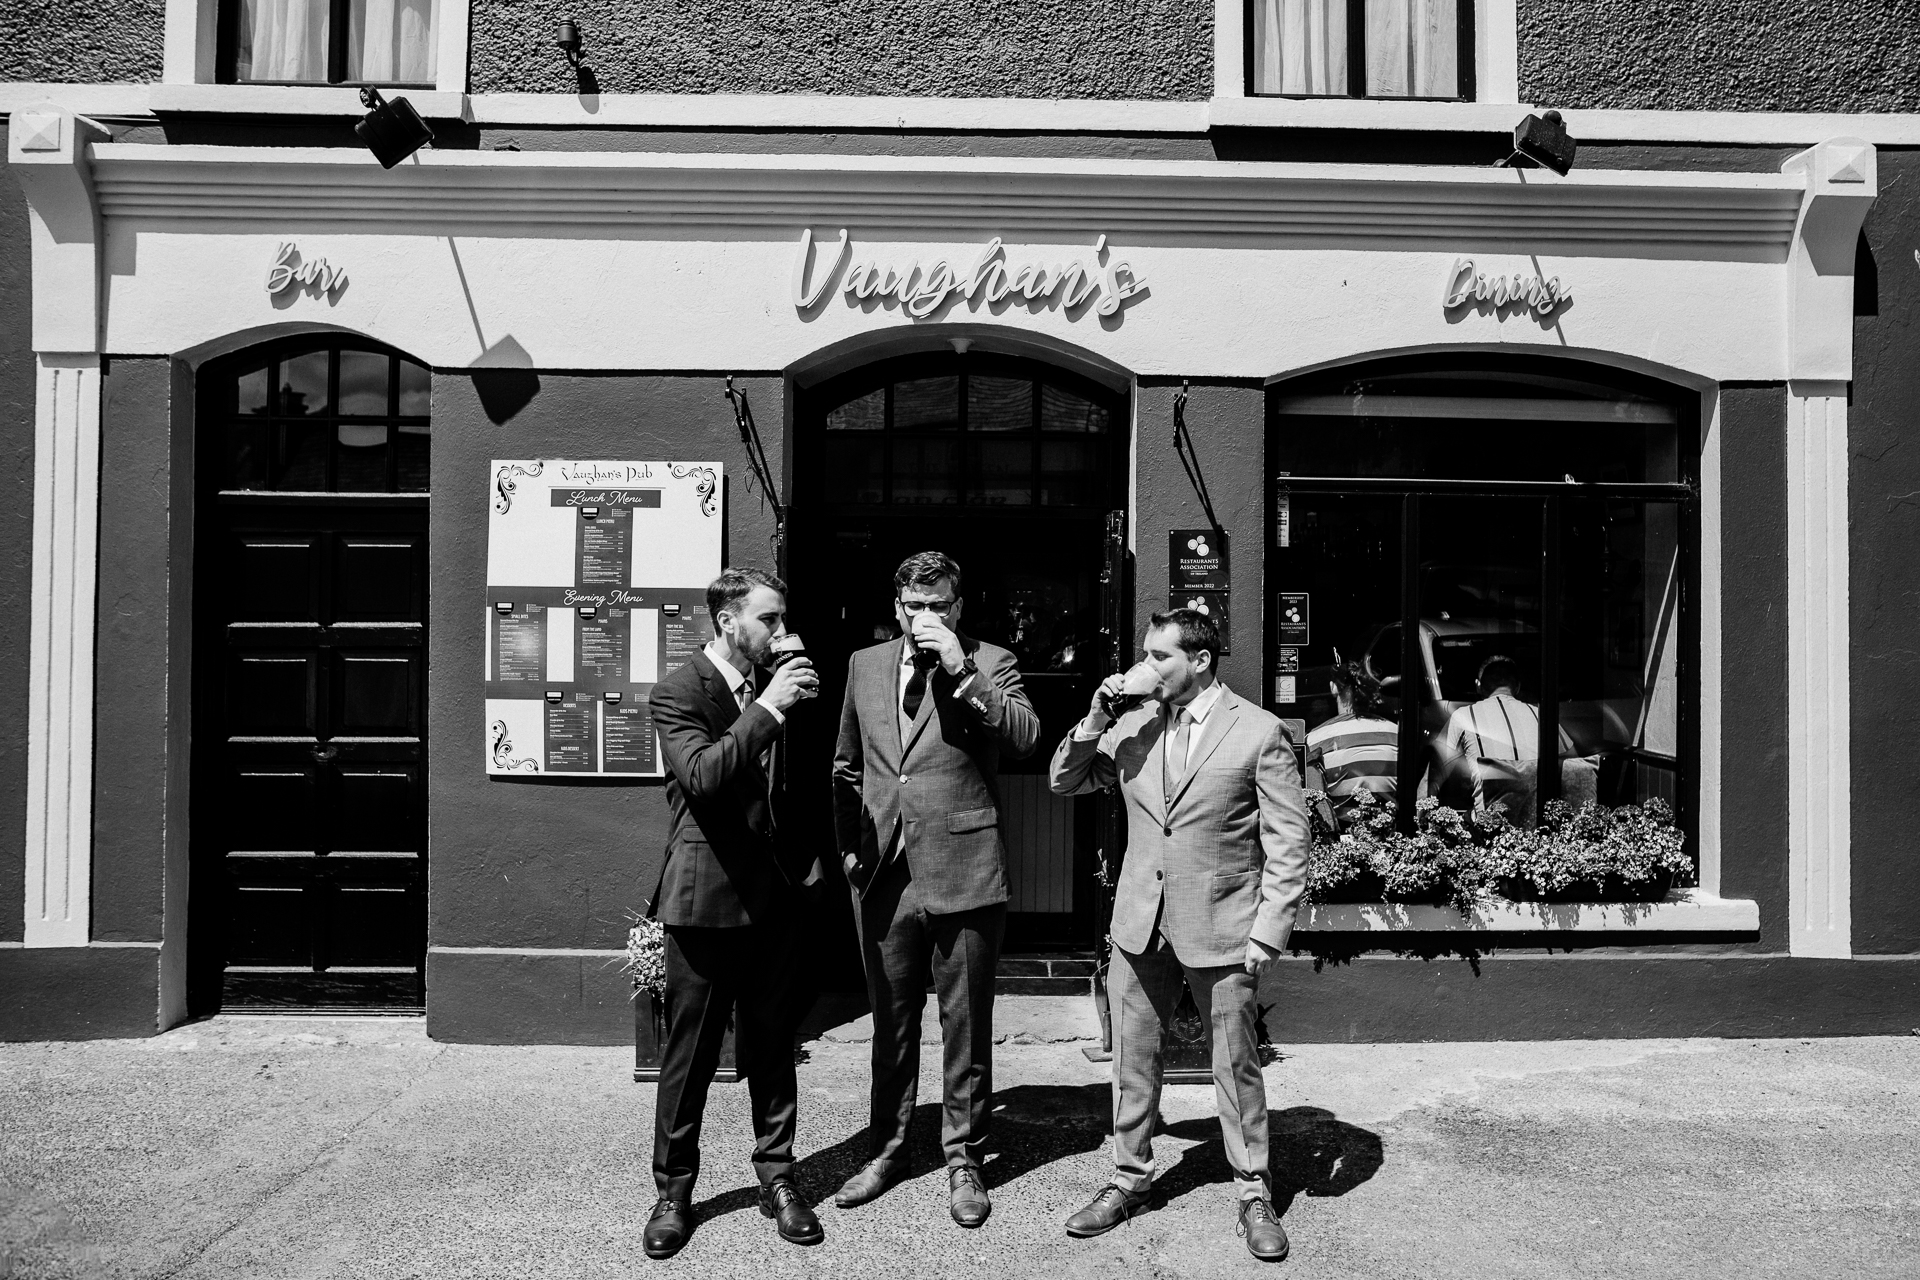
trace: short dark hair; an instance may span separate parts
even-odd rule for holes
[[[1488,688],[1517,687],[1520,673],[1518,663],[1507,655],[1496,654],[1487,658],[1481,665],[1476,675],[1476,683]]]
[[[926,551],[911,556],[902,562],[894,574],[894,587],[896,595],[907,586],[926,588],[944,578],[950,581],[956,599],[961,595],[961,569],[951,558],[938,551]]]
[[[1330,682],[1347,692],[1357,713],[1363,716],[1372,716],[1379,710],[1381,702],[1381,683],[1371,675],[1359,661],[1340,662],[1335,651],[1336,662],[1330,673]]]
[[[1217,622],[1209,615],[1198,610],[1184,607],[1152,614],[1149,620],[1149,631],[1171,626],[1178,629],[1178,647],[1193,657],[1203,651],[1211,655],[1211,667],[1217,671],[1221,647],[1221,639]]]
[[[706,598],[710,616],[717,628],[719,614],[723,611],[732,610],[751,593],[755,587],[764,586],[779,592],[784,597],[787,593],[787,586],[784,581],[770,572],[750,567],[727,567],[707,587]]]

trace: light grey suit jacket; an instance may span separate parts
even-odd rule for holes
[[[1072,734],[1060,744],[1051,762],[1050,783],[1055,794],[1073,795],[1120,786],[1128,821],[1128,845],[1114,903],[1111,931],[1115,945],[1135,954],[1148,949],[1156,924],[1181,962],[1192,967],[1240,966],[1250,937],[1277,949],[1286,945],[1305,888],[1310,834],[1295,757],[1278,718],[1223,687],[1221,699],[1201,726],[1188,773],[1169,810],[1165,796],[1166,707],[1154,701],[1121,716],[1098,739],[1078,740]]]
[[[930,911],[948,914],[1008,900],[1005,847],[999,828],[998,770],[1001,758],[1024,759],[1038,745],[1039,721],[1024,690],[1013,653],[961,634],[961,644],[980,672],[961,694],[954,678],[935,667],[916,721],[902,740],[899,705],[903,638],[870,647],[852,655],[833,772],[834,810],[839,851],[857,859],[848,879],[864,899],[887,856],[904,856],[922,900]]]

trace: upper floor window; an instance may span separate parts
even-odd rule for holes
[[[1250,0],[1249,77],[1252,94],[1277,96],[1460,100],[1472,98],[1473,0]]]
[[[431,86],[435,80],[438,0],[222,0],[220,78],[222,82],[268,84],[379,84]]]

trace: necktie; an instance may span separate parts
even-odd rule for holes
[[[1172,732],[1168,741],[1165,775],[1165,797],[1169,808],[1187,771],[1188,754],[1192,722],[1190,711],[1183,707],[1176,712]]]
[[[916,664],[906,684],[903,697],[903,710],[909,724],[916,721],[924,700],[927,682],[926,669]]]

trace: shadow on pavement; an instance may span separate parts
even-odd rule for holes
[[[1269,1166],[1275,1214],[1284,1215],[1296,1195],[1339,1197],[1370,1179],[1384,1165],[1384,1149],[1380,1135],[1341,1120],[1319,1107],[1299,1106],[1269,1113]],[[1165,1204],[1203,1185],[1232,1182],[1216,1117],[1207,1117],[1168,1125],[1159,1132],[1201,1144],[1185,1151],[1180,1161],[1157,1176],[1156,1186]]]

